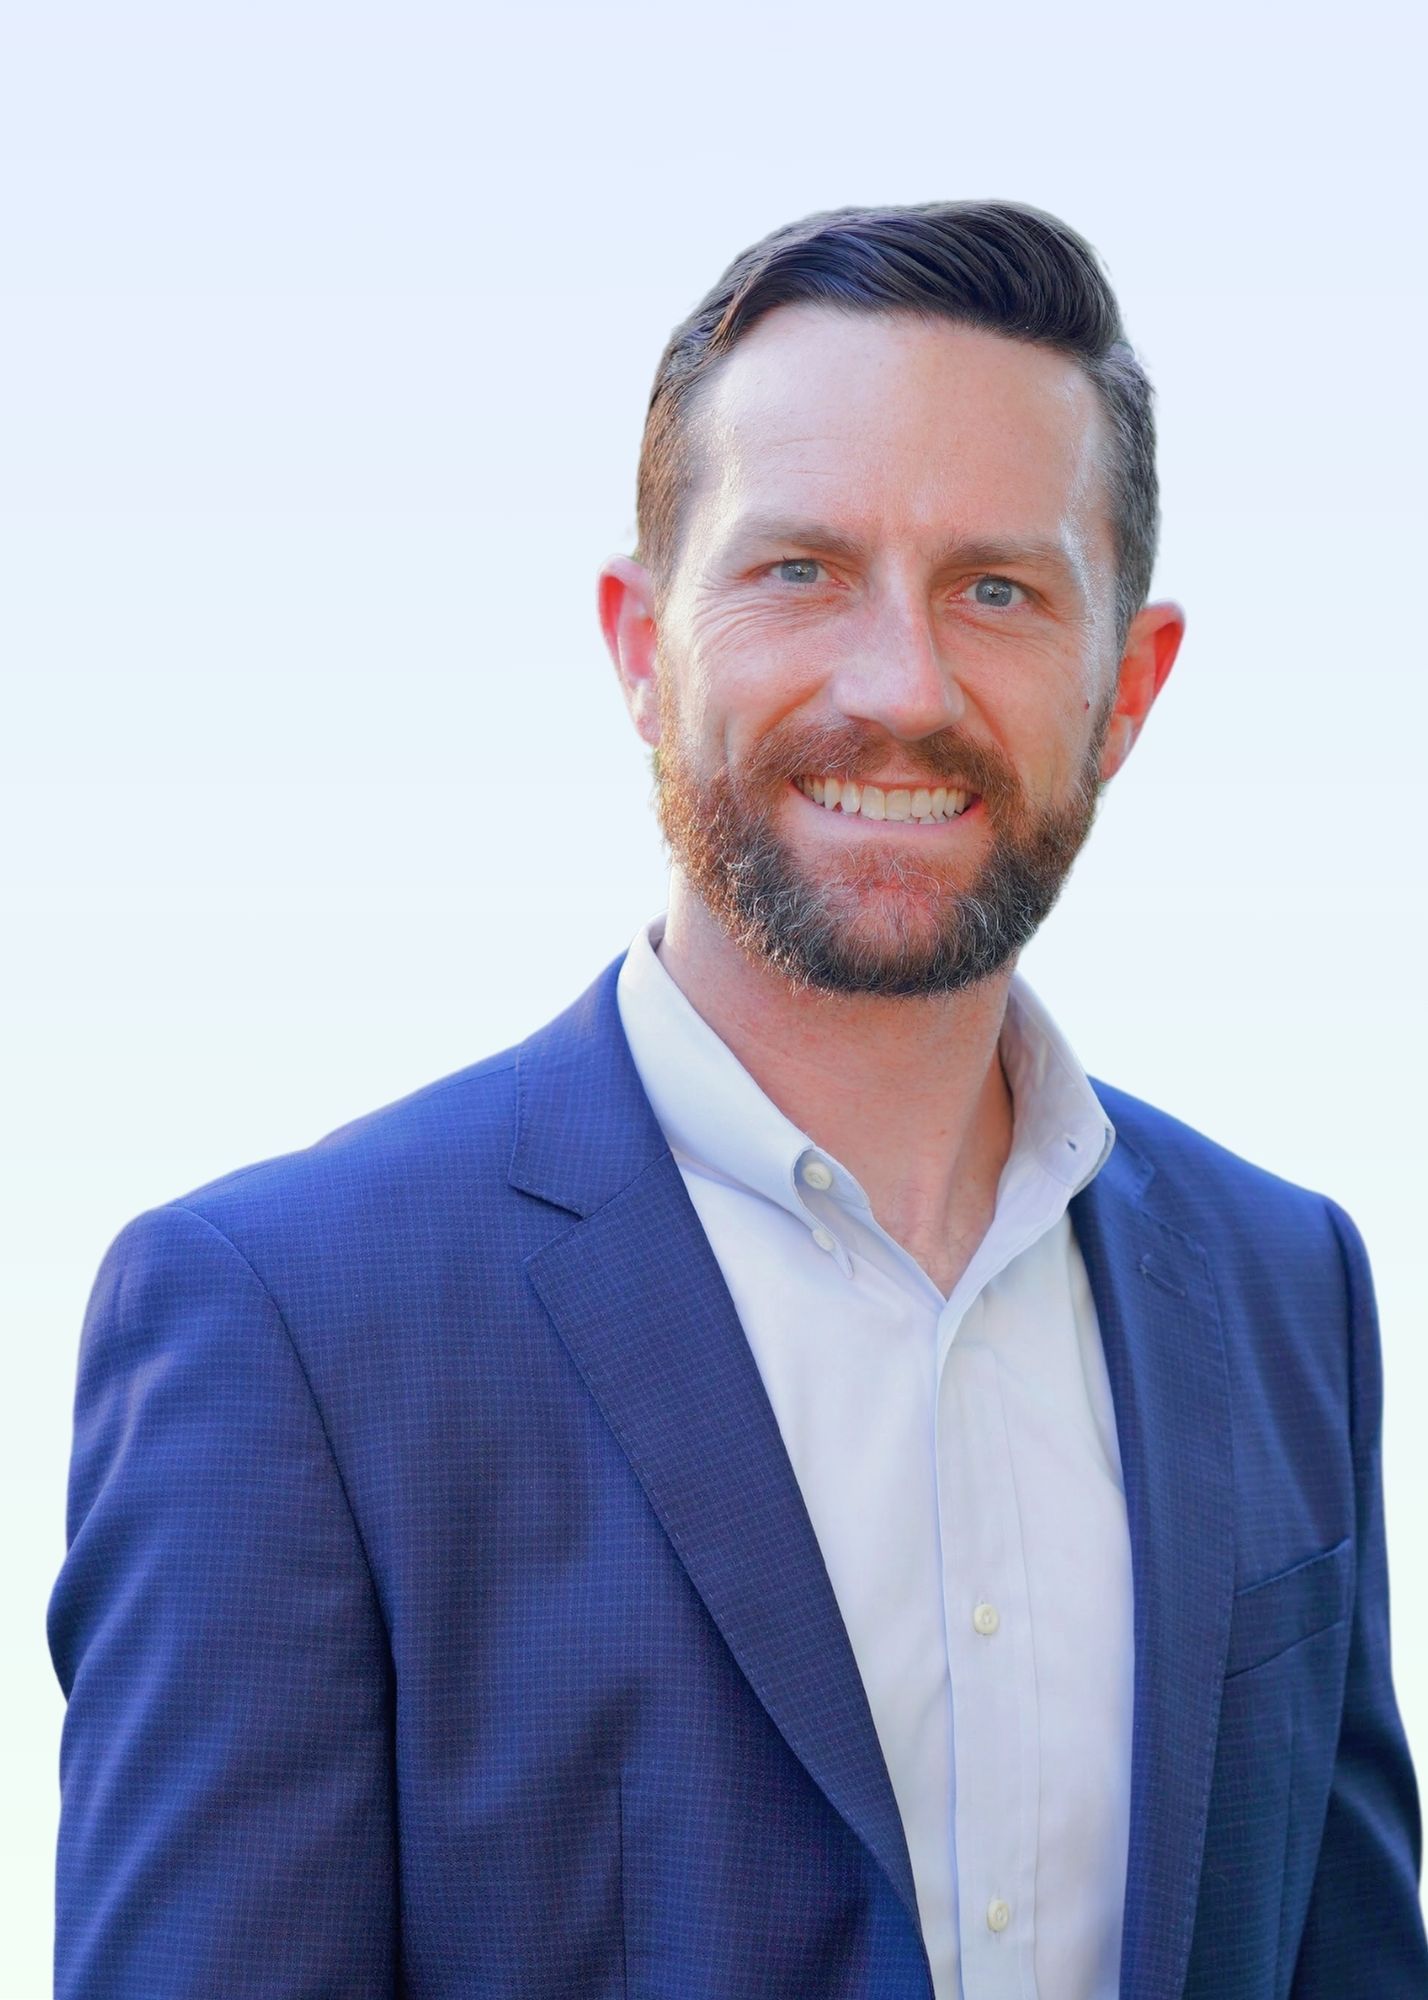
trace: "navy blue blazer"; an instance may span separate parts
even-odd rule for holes
[[[568,1013],[526,1042],[286,1157],[248,1168],[130,1224],[97,1279],[80,1352],[67,1555],[50,1604],[51,1651],[65,1692],[57,1942],[58,2000],[886,2000],[930,2000],[904,1833],[846,1632],[768,1400],[720,1273],[641,1088],[618,1021],[614,965]],[[1379,1464],[1380,1370],[1371,1282],[1360,1237],[1339,1208],[1253,1168],[1140,1102],[1097,1085],[1119,1135],[1111,1160],[1071,1207],[1104,1338],[1125,1472],[1134,1575],[1135,1697],[1123,2000],[1424,2000],[1428,1963],[1416,1894],[1420,1836],[1415,1786],[1390,1682]]]

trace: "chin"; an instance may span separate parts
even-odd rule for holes
[[[884,963],[889,967],[920,964],[936,952],[947,931],[956,893],[944,885],[930,887],[889,880],[871,883],[833,885],[813,902],[821,906],[824,934],[837,939],[839,951],[866,965]]]
[[[861,856],[856,866],[847,866],[821,875],[812,871],[809,885],[848,926],[886,931],[890,939],[904,935],[910,925],[934,935],[946,924],[949,909],[967,887],[951,870],[896,856]]]

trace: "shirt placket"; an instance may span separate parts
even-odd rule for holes
[[[944,1357],[937,1386],[936,1459],[945,1630],[951,1686],[954,1773],[953,1824],[962,1984],[970,2000],[1034,2000],[1036,1817],[1039,1789],[1038,1723],[1027,1576],[1009,1441],[995,1355],[979,1337],[985,1308],[980,1297],[971,1303]]]

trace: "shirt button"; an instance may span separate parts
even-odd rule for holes
[[[805,1162],[800,1170],[804,1183],[817,1190],[828,1190],[833,1184],[833,1173],[823,1161],[815,1158]]]
[[[818,1248],[826,1252],[832,1252],[835,1247],[835,1240],[831,1233],[822,1227],[817,1227],[812,1232],[812,1239]]]
[[[1000,1620],[999,1614],[995,1606],[985,1601],[976,1605],[973,1614],[974,1629],[983,1636],[990,1636],[998,1632]]]
[[[1003,1931],[1009,1926],[1011,1918],[1011,1909],[1007,1902],[999,1898],[993,1898],[987,1907],[987,1922],[990,1929],[997,1934]]]

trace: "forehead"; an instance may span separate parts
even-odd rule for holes
[[[875,536],[880,532],[1037,532],[1105,542],[1105,422],[1097,392],[1077,360],[1041,346],[944,320],[800,304],[776,309],[752,328],[704,383],[693,420],[694,470],[691,491],[704,534],[736,532],[740,519],[792,506]]]

